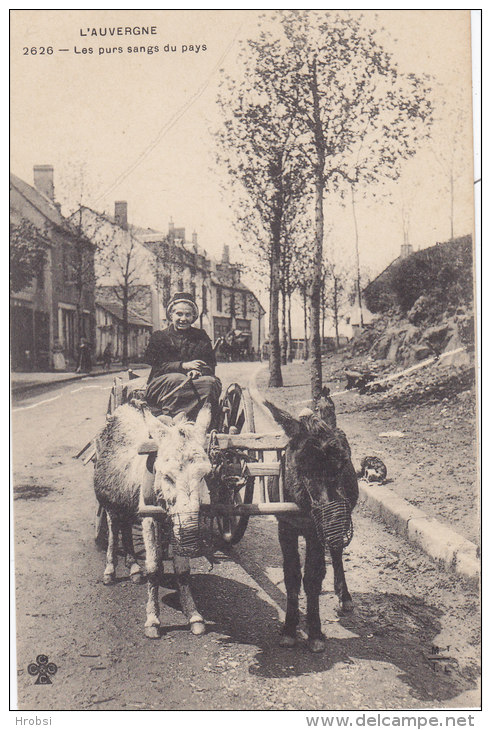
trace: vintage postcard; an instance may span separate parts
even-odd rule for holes
[[[12,10],[10,16],[11,87],[10,246],[10,332],[16,637],[12,701],[18,724],[56,724],[56,710],[273,711],[266,722],[289,721],[283,711],[302,711],[308,725],[398,725],[403,718],[424,724],[473,726],[480,706],[480,512],[477,411],[474,193],[480,177],[473,164],[471,10],[73,10]]]

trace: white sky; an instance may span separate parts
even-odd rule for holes
[[[232,259],[241,260],[239,234],[234,230],[231,202],[219,189],[224,172],[215,168],[213,143],[209,130],[217,120],[216,93],[220,66],[233,73],[238,39],[251,37],[256,32],[258,13],[254,11],[73,10],[57,11],[13,11],[11,33],[11,170],[31,184],[33,164],[54,164],[56,196],[62,201],[76,185],[74,169],[84,161],[88,186],[95,193],[91,201],[95,208],[113,211],[114,200],[127,200],[131,223],[166,231],[171,216],[178,227],[185,227],[189,238],[196,229],[200,245],[218,257],[225,242],[231,246]],[[465,131],[462,135],[461,173],[456,186],[455,235],[472,231],[472,157],[470,125],[470,34],[469,11],[394,11],[364,12],[368,23],[392,33],[385,45],[393,52],[402,70],[434,75],[450,108],[459,101],[460,88],[465,92]],[[370,198],[358,204],[361,263],[376,274],[398,255],[403,238],[400,201],[403,196],[410,216],[410,241],[416,250],[449,238],[449,200],[444,177],[433,154],[424,149],[408,166],[401,181],[387,189],[393,194]],[[354,234],[351,210],[330,199],[326,204],[326,216],[343,256],[352,257]],[[122,25],[156,25],[157,36],[100,38],[80,37],[79,28]],[[69,53],[56,52],[52,55],[23,55],[23,48],[43,45],[71,49]],[[151,55],[126,53],[127,46],[159,44],[161,51]],[[207,51],[181,53],[181,44],[207,45]],[[123,46],[124,52],[99,55],[98,48]],[[436,148],[446,150],[446,132],[442,126]],[[73,48],[93,47],[93,54],[75,54]],[[106,194],[118,177],[134,167],[128,176]],[[161,50],[165,44],[177,45],[177,53],[166,53]]]

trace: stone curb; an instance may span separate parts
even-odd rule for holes
[[[386,487],[367,483],[359,481],[360,501],[397,533],[419,547],[430,557],[461,576],[474,581],[478,580],[480,575],[480,562],[477,556],[477,546],[434,518],[429,517],[426,513],[415,507]]]
[[[359,481],[360,501],[397,533],[424,551],[428,556],[461,576],[474,582],[479,580],[480,572],[480,563],[477,546],[434,518],[429,517],[426,513],[412,505],[387,487]],[[258,407],[270,417],[269,411],[263,405],[263,399],[257,387],[257,376],[266,366],[262,365],[252,375],[248,385],[251,396]]]
[[[118,368],[105,371],[79,374],[74,374],[72,377],[55,379],[47,381],[32,381],[25,383],[11,383],[11,389],[12,395],[38,389],[43,387],[47,388],[54,385],[60,385],[66,383],[71,383],[88,377],[92,378],[110,374],[125,373],[128,369]],[[148,369],[147,365],[141,367],[138,365],[129,368],[133,370],[142,369]]]

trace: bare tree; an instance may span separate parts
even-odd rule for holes
[[[129,303],[139,295],[140,289],[140,277],[139,272],[141,260],[138,249],[139,244],[128,229],[123,236],[114,234],[103,246],[99,246],[98,257],[98,265],[101,270],[111,275],[114,281],[111,285],[111,289],[116,299],[121,303],[122,309],[122,365],[126,368],[129,364],[128,348],[129,330]]]
[[[128,350],[129,328],[129,304],[140,295],[144,272],[150,270],[151,255],[141,243],[136,239],[128,225],[118,225],[106,216],[84,206],[71,217],[79,216],[81,229],[86,237],[96,245],[95,267],[98,287],[107,286],[116,301],[120,303],[122,308],[122,361],[123,367],[127,367],[129,363]]]
[[[302,195],[304,183],[303,168],[295,145],[296,133],[294,116],[290,115],[287,107],[278,103],[278,90],[285,81],[281,44],[277,41],[270,41],[262,35],[260,40],[242,44],[238,60],[243,72],[239,80],[224,76],[221,83],[218,102],[222,112],[222,124],[216,135],[219,161],[227,170],[231,181],[237,227],[260,261],[269,268],[270,290],[270,387],[282,386],[281,357],[278,314],[281,283],[281,248],[286,213]]]
[[[445,179],[445,189],[449,197],[449,218],[450,238],[454,240],[455,234],[454,228],[455,220],[455,190],[457,181],[462,175],[465,166],[464,162],[466,158],[470,141],[465,121],[464,111],[467,107],[463,90],[461,89],[455,102],[451,105],[439,89],[435,89],[435,135],[431,142],[431,148]],[[444,143],[437,144],[438,139],[443,139]]]
[[[304,346],[303,357],[306,361],[309,356],[309,334],[308,323],[309,317],[308,294],[313,274],[314,262],[314,244],[315,242],[312,223],[311,219],[306,214],[297,218],[294,231],[291,235],[291,239],[293,263],[291,269],[291,278],[292,292],[297,292],[300,296],[303,313],[304,337]]]
[[[398,161],[413,154],[425,123],[430,119],[431,109],[425,82],[412,74],[402,74],[390,56],[377,41],[375,30],[363,26],[361,21],[350,14],[310,11],[279,11],[287,45],[281,61],[282,70],[287,69],[289,83],[278,88],[279,99],[296,118],[299,132],[297,142],[312,172],[315,190],[315,265],[309,290],[311,335],[310,344],[312,397],[315,401],[320,395],[322,380],[319,324],[320,318],[321,270],[324,235],[324,202],[326,195],[346,192],[351,185],[375,181],[383,176],[396,177],[399,172]]]
[[[336,348],[339,348],[339,328],[341,313],[341,309],[345,299],[346,288],[348,277],[348,272],[343,266],[337,263],[333,259],[329,258],[325,260],[325,282],[324,299],[323,303],[326,309],[331,312],[333,325],[335,330]],[[360,280],[357,274],[357,282]]]

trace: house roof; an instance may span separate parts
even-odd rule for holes
[[[71,233],[66,221],[53,201],[33,187],[12,173],[10,173],[10,185],[18,191],[21,195],[47,219],[57,226]]]
[[[100,307],[115,316],[119,321],[123,322],[123,308],[121,303],[110,303],[98,301],[96,299],[96,306]],[[128,323],[134,325],[152,327],[152,322],[143,317],[130,307],[128,307]]]

